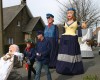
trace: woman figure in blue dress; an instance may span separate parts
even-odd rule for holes
[[[80,74],[84,73],[83,63],[82,62],[80,48],[78,41],[78,37],[76,33],[76,31],[78,28],[78,22],[76,20],[76,16],[75,18],[76,12],[74,8],[69,8],[67,12],[67,17],[68,21],[64,23],[66,24],[64,25],[65,31],[65,32],[66,33],[62,34],[60,41],[60,44],[58,56],[57,60],[56,71],[61,74],[67,75],[71,75]]]
[[[53,24],[54,20],[54,16],[51,14],[46,14],[47,22],[48,20],[48,25],[45,26],[44,35],[45,38],[49,41],[51,45],[50,46],[51,49],[50,54],[50,60],[49,67],[51,68],[55,68],[56,66],[57,59],[58,51],[58,36],[59,38],[58,34],[59,35],[58,31],[58,27],[57,26]]]

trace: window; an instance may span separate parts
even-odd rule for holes
[[[11,38],[8,38],[8,44],[13,44],[13,38],[9,37]]]
[[[17,21],[17,26],[20,27],[21,26],[20,21]]]
[[[31,35],[29,34],[25,34],[25,40],[32,38],[31,37]]]

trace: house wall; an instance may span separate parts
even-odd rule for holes
[[[4,33],[4,40],[5,44],[8,44],[8,38],[13,38],[13,43],[16,44],[24,43],[24,40],[25,36],[23,32],[22,33],[22,29],[26,26],[26,24],[29,22],[30,18],[27,12],[26,7],[24,7],[21,11],[15,18],[8,26],[5,30]],[[19,20],[20,24],[20,26],[17,25]]]
[[[39,23],[37,23],[35,28],[33,29],[36,31],[40,30],[44,31],[45,26],[43,24],[40,19],[38,22]]]
[[[37,34],[36,36],[37,32],[33,30],[31,36],[31,37],[33,40],[35,44],[37,41]]]
[[[42,20],[39,20],[35,27],[32,31],[31,37],[36,44],[37,40],[37,34],[36,36],[37,32],[37,31],[41,30],[44,31],[44,27],[45,28],[42,22],[40,21]]]

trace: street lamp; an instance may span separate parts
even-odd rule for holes
[[[2,0],[0,0],[0,55],[4,53],[4,47],[3,34],[3,13],[2,4]]]

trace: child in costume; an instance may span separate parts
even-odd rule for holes
[[[36,72],[34,68],[33,67],[35,60],[35,47],[33,46],[33,42],[31,40],[27,40],[26,43],[26,47],[24,51],[24,58],[26,61],[26,67],[28,71],[28,80],[31,80],[31,70],[34,74],[35,76]]]

